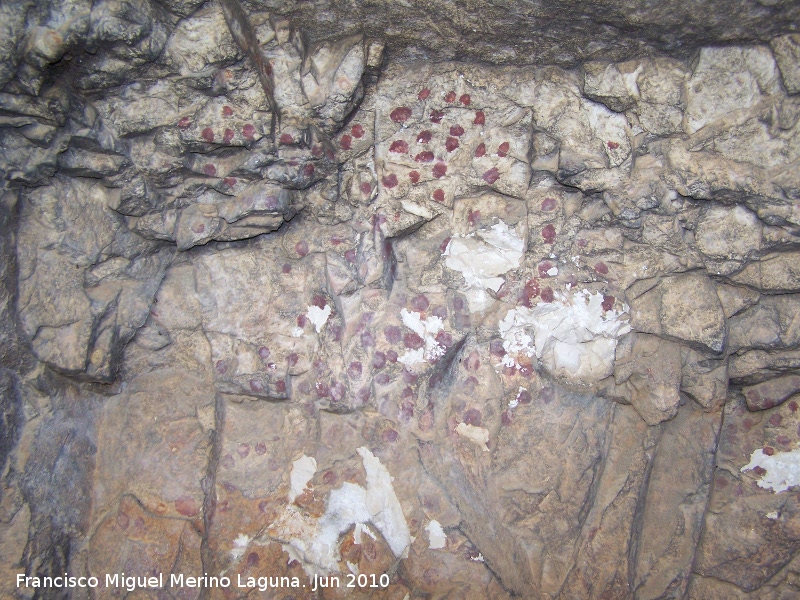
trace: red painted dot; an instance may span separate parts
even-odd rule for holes
[[[524,306],[531,308],[532,306],[532,299],[540,295],[540,291],[538,279],[527,280],[521,294],[521,301]]]
[[[445,201],[445,194],[443,190],[441,189],[437,189],[433,192],[432,196],[435,201],[442,203]]]
[[[390,325],[384,328],[384,335],[387,341],[392,344],[398,343],[402,339],[402,335],[401,331],[399,327],[394,325]]]
[[[789,404],[789,407],[792,413],[796,413],[798,410],[798,404],[796,401],[792,400]]]
[[[499,145],[497,153],[499,157],[504,157],[508,154],[510,147],[509,141],[505,141]]]
[[[459,99],[459,102],[465,106],[469,106],[471,102],[471,98],[469,94],[462,94]]]
[[[601,306],[604,311],[608,311],[612,310],[615,302],[615,297],[610,295],[604,295],[603,300]]]
[[[186,129],[190,127],[191,125],[191,120],[187,116],[181,118],[178,122],[178,127],[181,129]]]
[[[446,175],[447,169],[447,165],[442,162],[438,162],[433,168],[432,173],[435,178],[441,178]]]
[[[436,123],[440,123],[443,117],[444,117],[444,113],[442,111],[436,110],[432,110],[429,117],[431,122]]]
[[[417,334],[413,332],[409,332],[403,336],[403,342],[406,347],[410,349],[418,349],[424,347],[425,343],[423,339]]]
[[[482,111],[477,111],[474,119],[473,124],[478,125],[484,125],[485,123],[485,113]]]
[[[414,310],[422,312],[422,311],[426,311],[429,307],[429,301],[424,294],[420,294],[411,299],[411,305]]]
[[[213,142],[215,137],[214,133],[212,129],[208,127],[207,127],[203,129],[201,134],[204,140],[209,143]]]
[[[407,142],[404,140],[394,140],[390,146],[389,151],[396,153],[407,153],[409,148]]]
[[[770,425],[776,426],[776,427],[781,425],[783,419],[782,415],[779,414],[775,414],[770,417],[769,421],[768,421]]]
[[[552,289],[547,287],[543,289],[542,288],[540,296],[543,301],[548,303],[553,301],[554,297],[554,293]]]
[[[773,448],[769,446],[765,446],[762,450],[762,451],[765,455],[770,456],[774,455],[774,448]]]
[[[407,121],[411,116],[412,113],[410,108],[406,107],[397,107],[390,113],[390,117],[392,121],[400,123]]]
[[[417,184],[420,178],[420,173],[416,170],[412,170],[409,174],[409,178],[413,184]]]
[[[432,135],[431,131],[427,130],[422,130],[418,135],[416,139],[417,143],[427,143],[431,141]]]
[[[224,116],[228,117],[233,115],[233,111],[231,107],[227,105],[224,105],[222,111]]]
[[[287,357],[287,362],[290,367],[294,367],[297,363],[299,359],[299,357],[297,353],[290,353]]]
[[[430,93],[430,89],[428,88],[423,88],[418,94],[418,100],[423,101],[427,99],[429,97]]]
[[[346,134],[344,134],[341,138],[339,142],[340,148],[344,150],[350,150],[351,146],[352,139],[350,135]]]
[[[393,172],[388,175],[383,177],[382,180],[383,185],[388,188],[392,188],[398,185],[398,181],[397,177]]]
[[[468,212],[467,219],[470,226],[475,227],[478,222],[479,222],[481,218],[481,214],[480,210],[474,210],[470,209]]]
[[[226,177],[223,179],[223,183],[229,187],[232,187],[236,185],[237,181],[237,179],[232,177]]]
[[[608,268],[606,264],[604,262],[600,261],[601,262],[596,263],[594,267],[594,270],[598,273],[603,275],[608,274]]]
[[[295,244],[295,250],[298,255],[302,257],[307,255],[309,251],[308,243],[304,239]]]
[[[464,134],[464,128],[459,125],[454,125],[450,127],[450,135],[453,136],[458,137]]]
[[[456,97],[456,95],[454,91],[449,91],[444,97],[444,101],[448,103],[451,103],[455,101]]]
[[[434,159],[434,155],[432,151],[423,151],[416,155],[414,159],[417,162],[432,162]]]
[[[500,173],[496,167],[492,167],[492,168],[486,171],[482,176],[485,181],[491,185],[495,183],[500,177]]]
[[[321,145],[313,145],[311,149],[311,155],[315,157],[321,157],[324,151]]]
[[[459,147],[459,143],[457,138],[453,137],[448,137],[445,145],[447,152],[452,152]]]
[[[360,124],[355,124],[351,129],[351,133],[353,137],[358,138],[356,139],[363,137],[365,131],[362,125]]]
[[[480,426],[482,421],[482,416],[480,411],[476,408],[472,408],[467,410],[464,416],[464,423],[468,425],[476,426]]]
[[[549,276],[548,271],[554,266],[548,261],[544,261],[538,265],[537,269],[540,277],[545,278]]]
[[[195,501],[190,497],[183,496],[177,499],[174,503],[177,512],[187,517],[196,516],[199,512],[199,508]],[[123,515],[125,513],[119,513]],[[127,528],[127,521],[126,523],[125,522]]]
[[[364,182],[360,184],[360,191],[365,195],[370,195],[372,188],[371,184],[368,182]]]
[[[556,231],[554,225],[549,224],[542,229],[541,234],[546,244],[554,244],[556,237]]]
[[[309,177],[313,176],[313,175],[315,171],[315,167],[313,163],[306,163],[303,167],[302,171],[304,176]]]
[[[243,136],[248,139],[253,139],[255,134],[255,127],[251,124],[247,124],[243,127],[242,132]]]
[[[234,136],[235,135],[233,130],[227,127],[224,131],[223,136],[223,142],[227,144],[228,143],[229,143],[233,140]]]
[[[541,206],[542,211],[549,212],[556,208],[556,199],[548,197],[542,201]]]
[[[611,141],[608,141],[607,143],[607,147],[612,150],[615,150],[619,148],[619,143]]]
[[[216,175],[216,168],[213,164],[209,163],[208,163],[203,166],[203,173],[208,176],[212,177]]]
[[[347,261],[351,263],[355,263],[356,259],[356,253],[354,249],[349,249],[345,252],[344,256]]]
[[[484,143],[480,143],[477,147],[475,151],[475,157],[483,157],[486,153],[486,147]]]
[[[283,145],[289,145],[293,143],[293,138],[291,134],[285,133],[281,135],[279,139],[279,143]]]

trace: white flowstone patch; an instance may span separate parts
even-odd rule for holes
[[[304,514],[293,505],[288,505],[285,512],[269,529],[270,536],[280,540],[284,549],[290,557],[301,563],[309,577],[336,571],[339,560],[338,541],[340,535],[355,525],[354,538],[357,534],[359,541],[362,533],[373,534],[364,524],[370,523],[380,531],[395,556],[404,556],[413,541],[401,507],[392,485],[392,478],[388,471],[366,447],[357,448],[366,472],[366,489],[349,481],[329,493],[325,513],[317,519]]]
[[[478,446],[484,451],[489,451],[487,444],[489,440],[489,431],[484,428],[471,425],[462,422],[457,425],[455,429],[456,433]]]
[[[239,560],[244,554],[250,542],[250,538],[244,534],[240,534],[234,541],[234,545],[231,551],[231,557],[234,562]]]
[[[424,348],[420,348],[415,350],[407,350],[402,356],[398,357],[398,361],[402,363],[407,366],[411,366],[417,364],[425,362],[424,359]]]
[[[517,407],[519,404],[519,397],[521,396],[522,392],[527,391],[527,388],[520,386],[518,390],[517,395],[513,399],[509,401],[508,406],[508,408],[512,409]]]
[[[446,535],[440,523],[436,520],[431,520],[425,529],[428,533],[429,541],[429,549],[440,549],[446,547]]]
[[[315,458],[304,455],[292,462],[292,470],[290,476],[290,482],[291,488],[288,495],[289,501],[292,502],[299,496],[303,494],[309,481],[313,478],[317,468],[317,464]]]
[[[760,467],[766,471],[756,483],[764,489],[770,489],[775,493],[787,491],[790,487],[800,485],[800,447],[788,452],[776,452],[771,456],[764,453],[763,449],[757,449],[752,453],[750,462],[741,468],[742,472]]]
[[[403,324],[419,336],[425,343],[425,349],[407,350],[398,360],[408,366],[420,363],[426,360],[434,360],[442,356],[446,349],[438,343],[435,338],[436,334],[445,327],[441,318],[436,316],[430,316],[423,320],[422,316],[419,312],[409,311],[404,308],[401,311],[401,317]]]
[[[566,297],[560,295],[551,303],[541,303],[532,308],[522,307],[511,309],[499,323],[499,329],[506,354],[503,359],[503,365],[510,367],[518,366],[515,356],[523,354],[529,357],[536,356],[548,371],[555,375],[577,383],[587,384],[596,382],[610,375],[613,370],[617,339],[631,330],[628,320],[624,318],[629,308],[624,304],[622,311],[614,310],[603,311],[603,293],[579,290]]]
[[[466,297],[472,311],[483,311],[492,300],[485,290],[498,291],[505,281],[501,275],[519,267],[524,251],[524,240],[517,235],[515,230],[511,230],[506,223],[501,220],[490,228],[477,231],[464,236],[453,236],[443,253],[445,264],[449,269],[460,272],[463,276],[467,287]]]
[[[306,315],[308,320],[314,325],[317,333],[320,333],[331,314],[332,310],[330,306],[326,304],[324,308],[320,308],[315,305],[308,306]]]

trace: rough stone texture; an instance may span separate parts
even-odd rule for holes
[[[228,19],[217,2],[21,2],[0,7],[0,176],[0,556],[0,596],[12,598],[119,598],[128,592],[103,586],[92,592],[16,588],[15,575],[165,575],[166,590],[138,589],[125,597],[168,598],[791,598],[798,592],[797,473],[789,472],[782,492],[763,484],[767,473],[752,457],[782,459],[791,472],[800,439],[800,120],[796,2],[538,3],[298,3],[225,0]],[[384,577],[377,588],[310,590],[311,576],[349,574]],[[232,577],[231,589],[170,586],[170,575]],[[258,590],[259,577],[285,577],[295,588]]]

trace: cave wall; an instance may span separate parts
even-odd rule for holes
[[[106,574],[165,575],[165,589],[138,589],[136,598],[520,598],[790,598],[799,594],[800,460],[800,41],[797,2],[664,3],[646,8],[628,3],[392,3],[124,2],[119,1],[4,4],[0,104],[0,459],[4,463],[0,505],[0,589],[12,598],[118,598],[126,590],[102,585]],[[16,587],[17,573],[41,577],[67,573],[101,578],[98,589]],[[310,590],[314,574],[387,574],[378,588]],[[199,576],[230,576],[234,587],[170,585],[170,575]],[[238,579],[285,576],[297,586],[236,588]]]

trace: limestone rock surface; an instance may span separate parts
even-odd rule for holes
[[[800,509],[800,121],[796,1],[511,3],[305,2],[154,0],[64,1],[0,6],[0,438],[0,596],[12,598],[376,598],[597,598],[791,598],[800,594]],[[66,572],[102,581],[94,591],[15,586],[16,576],[43,577]],[[106,585],[107,573],[143,578],[163,574],[164,584]]]

